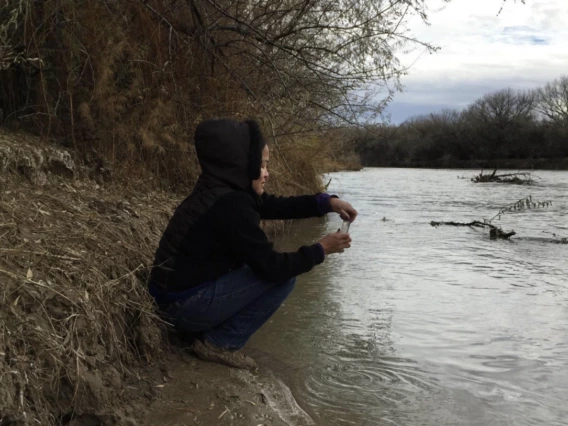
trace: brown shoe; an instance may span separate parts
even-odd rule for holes
[[[231,367],[254,371],[258,369],[258,367],[255,361],[244,353],[243,349],[237,350],[231,350],[220,348],[209,342],[207,340],[203,341],[196,339],[194,343],[193,350],[194,354],[200,359],[204,361],[219,363]]]

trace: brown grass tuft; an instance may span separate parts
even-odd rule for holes
[[[95,182],[58,179],[41,188],[18,177],[4,179],[0,194],[0,345],[2,388],[0,395],[0,417],[35,424],[56,424],[65,416],[79,416],[86,413],[112,413],[121,408],[123,399],[114,394],[138,359],[149,360],[158,354],[161,341],[161,332],[144,285],[158,239],[177,201],[165,193],[126,192],[123,187],[107,187],[103,190]]]

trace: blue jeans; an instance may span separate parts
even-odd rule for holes
[[[256,276],[247,265],[228,273],[215,280],[186,293],[186,298],[169,304],[164,310],[172,319],[177,330],[184,333],[201,333],[201,338],[225,349],[241,349],[249,339],[276,311],[294,288],[296,278],[277,283],[265,281]]]

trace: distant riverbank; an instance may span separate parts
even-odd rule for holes
[[[563,158],[547,158],[525,159],[487,159],[467,160],[441,159],[433,161],[428,161],[422,160],[418,161],[384,162],[379,161],[370,163],[363,160],[363,167],[386,167],[409,168],[444,168],[467,169],[496,169],[551,170],[568,170],[568,157]]]

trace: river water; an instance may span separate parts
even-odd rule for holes
[[[538,171],[536,185],[476,184],[458,177],[477,175],[478,170],[443,170],[371,168],[356,172],[330,174],[331,182],[328,192],[337,194],[357,208],[360,215],[351,227],[352,249],[332,256],[314,270],[299,277],[294,292],[269,323],[254,336],[250,345],[261,354],[261,364],[270,368],[291,389],[299,404],[320,425],[568,425],[568,245],[550,243],[553,233],[568,238],[568,172]],[[532,194],[534,201],[552,200],[552,207],[505,214],[496,224],[518,233],[511,241],[489,239],[487,230],[443,226],[436,228],[430,226],[430,220],[463,221],[491,218],[501,207]],[[293,250],[339,228],[341,220],[334,214],[327,219],[298,220],[277,244],[281,250]]]

